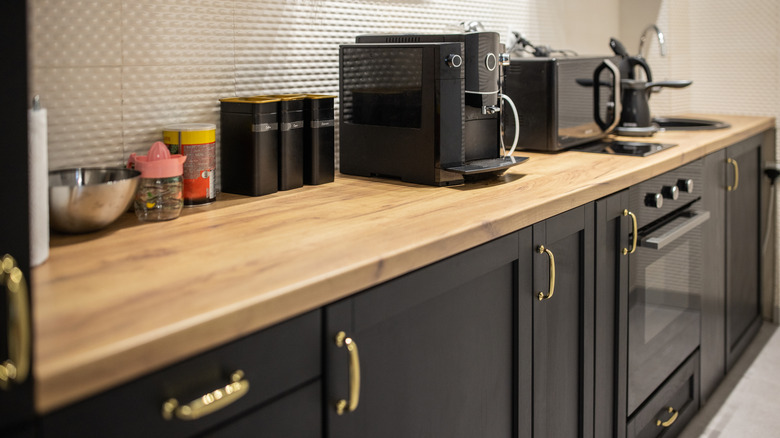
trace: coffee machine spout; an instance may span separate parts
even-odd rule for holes
[[[500,107],[492,105],[490,106],[482,106],[481,111],[483,115],[494,114],[499,113],[500,111]]]

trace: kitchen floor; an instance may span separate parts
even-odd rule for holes
[[[777,325],[765,322],[755,339],[697,415],[682,433],[680,438],[735,438],[742,437],[759,438],[780,436],[780,332]]]

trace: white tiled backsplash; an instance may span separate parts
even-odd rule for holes
[[[338,46],[363,33],[458,32],[462,21],[481,21],[486,28],[507,35],[510,30],[518,31],[535,43],[587,53],[609,53],[608,38],[617,32],[617,0],[582,1],[578,0],[380,0],[374,1],[254,0],[30,0],[31,95],[38,94],[49,113],[49,160],[51,168],[91,165],[121,165],[131,152],[145,152],[152,142],[161,138],[161,128],[171,123],[219,122],[219,98],[272,93],[338,93]],[[600,25],[583,29],[582,18]]]

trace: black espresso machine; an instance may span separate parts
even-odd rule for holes
[[[501,134],[503,101],[501,91],[502,67],[508,63],[508,55],[502,53],[498,34],[493,32],[475,32],[459,34],[429,35],[358,35],[356,43],[340,46],[340,171],[346,174],[397,178],[408,182],[439,186],[462,184],[465,179],[499,175],[509,168],[526,160],[522,157],[512,157],[503,144]]]

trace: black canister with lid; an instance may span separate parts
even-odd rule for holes
[[[280,99],[265,97],[237,97],[221,99],[221,154],[221,188],[223,192],[252,196],[259,196],[278,192],[279,156],[279,132],[278,105]]]
[[[304,137],[304,163],[303,167],[304,183],[308,185],[315,185],[328,183],[334,181],[335,154],[334,150],[335,140],[334,101],[336,96],[330,95],[313,95],[306,95],[304,103],[304,118],[305,122]]]
[[[279,99],[279,149],[279,190],[288,190],[302,187],[304,182],[303,172],[304,152],[304,95],[296,94],[288,95],[273,95],[268,97]]]

